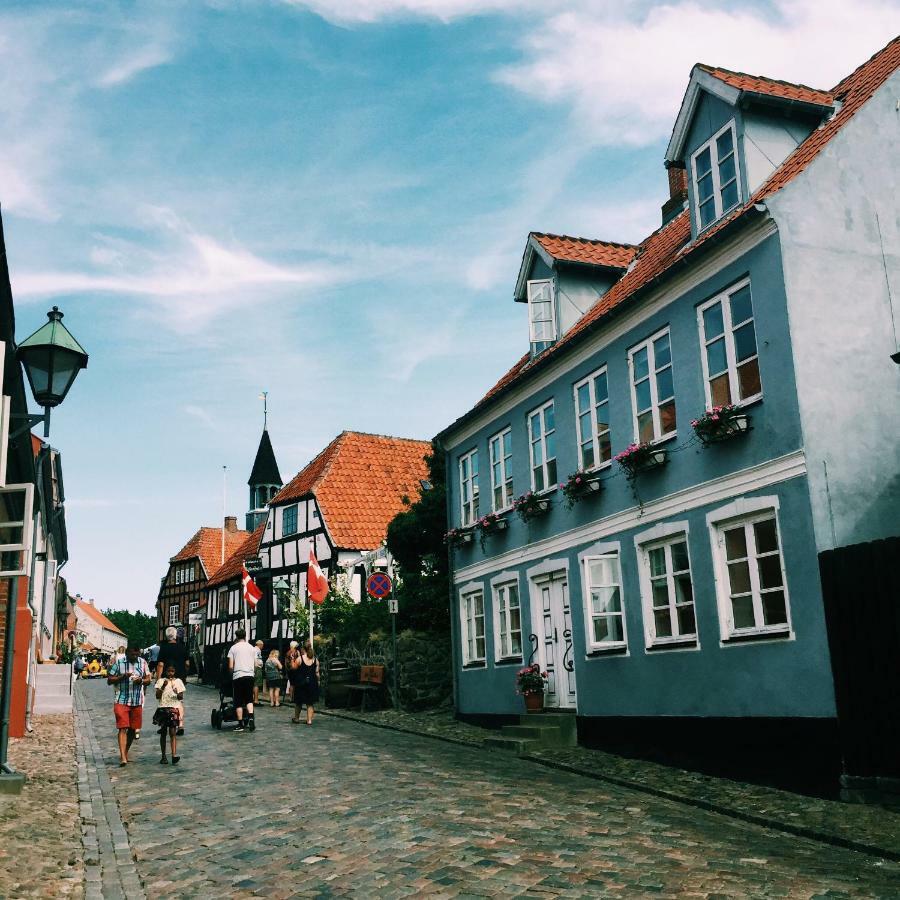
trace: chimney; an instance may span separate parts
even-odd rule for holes
[[[226,516],[224,520],[224,527],[226,532],[231,533],[235,533],[238,531],[237,520],[236,516]]]
[[[88,602],[92,606],[96,605],[95,604],[94,598],[90,598]]]
[[[671,162],[667,161],[665,165],[667,169],[670,197],[662,207],[662,225],[666,224],[685,208],[688,195],[687,188],[687,173],[684,164],[680,162]]]

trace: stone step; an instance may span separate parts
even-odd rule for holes
[[[520,725],[528,727],[550,727],[559,729],[562,739],[562,743],[556,746],[577,746],[577,723],[574,711],[545,711],[536,713],[530,713],[520,716]]]
[[[524,725],[504,726],[501,730],[501,736],[506,737],[530,739],[542,746],[551,746],[555,747],[568,746],[568,736],[562,729],[553,725],[533,725],[529,723]]]
[[[37,684],[49,684],[54,683],[67,684],[71,677],[71,668],[66,665],[42,665],[35,668]]]
[[[36,695],[35,701],[34,712],[35,716],[54,714],[73,714],[74,711],[71,699],[64,700],[60,699],[45,700]]]
[[[484,745],[490,748],[512,752],[521,755],[536,745],[536,741],[526,738],[506,737],[500,735],[488,737],[484,741]]]

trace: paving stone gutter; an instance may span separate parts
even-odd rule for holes
[[[900,861],[900,814],[881,807],[842,803],[793,793],[769,787],[747,784],[580,747],[539,749],[517,757],[551,768],[607,782],[772,829],[894,861]],[[496,732],[456,721],[450,712],[410,713],[388,710],[360,713],[347,710],[326,709],[323,714],[466,746],[484,746],[484,739]]]

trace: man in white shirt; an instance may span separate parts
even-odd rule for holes
[[[236,641],[227,654],[229,671],[232,675],[233,700],[238,722],[236,732],[255,731],[253,696],[256,656],[256,648],[246,641],[246,631],[242,628],[236,631]],[[245,725],[243,716],[245,710],[247,714],[247,721]]]

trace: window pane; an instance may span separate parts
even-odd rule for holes
[[[738,594],[749,593],[751,589],[750,573],[748,561],[741,561],[734,563],[729,563],[728,568],[730,588],[731,595]]]
[[[544,411],[544,428],[546,432],[552,431],[555,427],[554,416],[554,406],[551,402]]]
[[[657,339],[653,342],[654,354],[654,365],[657,370],[671,363],[671,356],[669,335],[665,334]]]
[[[555,459],[548,459],[546,466],[547,470],[547,485],[550,486],[557,484],[557,468]]]
[[[503,497],[503,490],[502,485],[499,485],[494,488],[493,495],[493,506],[494,510],[500,509],[504,506]]]
[[[736,205],[739,199],[737,185],[737,181],[733,181],[722,189],[722,208],[724,212],[730,209]]]
[[[780,558],[778,554],[761,557],[757,561],[760,584],[762,589],[774,588],[782,586],[782,576]]]
[[[522,649],[521,632],[518,630],[514,630],[511,635],[511,651],[512,655],[521,655]]]
[[[706,350],[707,356],[707,365],[710,376],[714,376],[727,370],[727,360],[725,342],[724,338],[720,338],[707,346]]]
[[[703,326],[705,339],[708,341],[724,333],[723,313],[721,303],[716,303],[703,311]]]
[[[738,367],[738,372],[739,390],[741,399],[757,395],[761,392],[761,384],[760,380],[758,359],[754,359]]]
[[[693,603],[692,583],[689,574],[683,573],[674,576],[675,596],[676,603],[681,604]]]
[[[654,548],[649,551],[649,558],[651,577],[658,577],[666,573],[665,553],[663,547]]]
[[[596,587],[611,584],[615,582],[615,571],[612,559],[604,559],[594,559],[589,562],[589,573],[590,583],[592,587]]]
[[[599,449],[599,457],[598,464],[611,460],[611,443],[608,432],[599,437],[598,443]]]
[[[578,387],[576,395],[577,399],[577,408],[579,412],[586,412],[589,408],[589,385],[586,383]]]
[[[752,308],[750,286],[746,285],[735,292],[729,298],[732,326],[739,325],[748,319],[752,318]]]
[[[621,611],[619,587],[615,586],[597,588],[592,591],[592,606],[595,612],[600,613],[617,612]]]
[[[648,354],[646,348],[642,348],[633,354],[633,377],[636,382],[649,374],[648,361]]]
[[[735,357],[737,362],[739,363],[756,354],[757,349],[754,326],[752,321],[737,329],[734,333]]]
[[[762,601],[764,621],[765,625],[787,624],[787,620],[784,593],[781,591],[773,591],[762,595]]]
[[[669,601],[668,588],[665,579],[652,582],[652,605],[654,608],[669,607]]]
[[[531,437],[535,439],[540,436],[541,430],[540,416],[536,414],[531,416],[529,420]]]
[[[654,439],[653,421],[651,412],[648,412],[638,416],[638,438],[639,442],[648,442]]]
[[[594,379],[595,402],[599,404],[607,400],[608,396],[607,373],[603,372]]]
[[[755,626],[755,622],[753,610],[752,599],[749,595],[732,599],[732,603],[734,618],[734,624],[735,628],[750,628]]]
[[[733,141],[731,129],[727,128],[717,139],[717,158],[720,160],[733,151]]]
[[[542,467],[535,467],[533,471],[534,491],[542,491],[545,487],[544,476]]]
[[[511,456],[511,432],[507,432],[502,436],[503,446],[503,456]]]
[[[555,433],[548,433],[545,439],[546,456],[548,463],[555,458]]]
[[[668,434],[676,430],[676,411],[674,401],[660,405],[659,411],[660,425],[662,435]]]
[[[677,609],[677,613],[679,632],[682,635],[692,635],[696,633],[696,628],[693,604],[689,606],[681,607]]]
[[[674,394],[672,368],[669,367],[657,373],[656,377],[657,387],[657,396],[659,400],[671,398]]]
[[[656,637],[672,637],[672,626],[671,617],[668,609],[659,609],[654,611],[654,625]]]
[[[606,642],[619,642],[623,641],[621,619],[619,616],[611,616],[594,620],[594,632],[595,642],[599,643]]]
[[[698,154],[695,160],[695,167],[698,178],[702,177],[703,175],[711,170],[711,155],[710,148],[708,147]]]
[[[710,392],[712,404],[714,406],[724,405],[732,402],[730,384],[728,373],[726,372],[710,380]]]
[[[736,528],[730,529],[725,531],[726,559],[730,560],[739,559],[747,556],[745,529],[741,526]]]
[[[735,179],[735,157],[733,154],[719,164],[719,179],[721,185],[726,185]]]
[[[651,404],[651,391],[649,378],[635,385],[636,403],[638,411],[642,411],[650,408]]]
[[[543,449],[541,441],[537,441],[532,444],[532,453],[533,463],[536,467],[543,462]]]
[[[679,541],[671,545],[672,567],[673,571],[682,571],[688,569],[689,565],[687,549],[687,545],[685,541]]]
[[[591,413],[589,411],[582,413],[579,417],[579,439],[582,443],[588,440],[592,437],[592,420]]]
[[[754,523],[753,527],[757,552],[761,554],[778,550],[776,523],[774,518]]]
[[[587,469],[592,468],[596,463],[594,457],[593,441],[581,445],[581,465],[583,469]]]
[[[703,228],[710,224],[715,218],[715,211],[713,199],[709,199],[700,205],[700,226]]]

